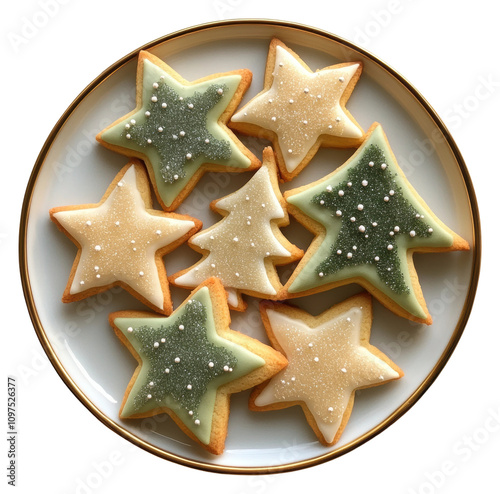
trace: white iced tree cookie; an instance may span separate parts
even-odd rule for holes
[[[224,216],[222,220],[192,237],[189,245],[195,250],[203,254],[203,258],[194,265],[173,275],[170,280],[173,284],[186,288],[193,288],[212,276],[219,278],[226,289],[230,307],[237,310],[244,310],[246,306],[241,297],[241,293],[268,299],[276,299],[282,286],[275,266],[292,262],[300,258],[304,253],[286,239],[279,228],[288,224],[289,220],[284,201],[278,186],[277,171],[272,149],[268,147],[263,152],[263,165],[245,185],[235,192],[212,203],[211,208]]]

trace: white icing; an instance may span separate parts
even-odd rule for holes
[[[104,286],[120,281],[126,284],[160,309],[164,309],[164,296],[157,267],[155,261],[155,255],[158,250],[179,239],[195,226],[194,222],[168,217],[166,213],[152,214],[146,210],[145,204],[137,187],[137,179],[135,167],[131,166],[104,202],[97,207],[85,209],[76,209],[57,212],[53,215],[62,226],[81,246],[81,255],[69,293],[74,295],[90,288]]]
[[[274,334],[284,351],[289,362],[288,366],[274,377],[255,400],[256,406],[264,406],[279,402],[303,401],[313,416],[319,429],[327,442],[333,442],[354,389],[398,378],[399,374],[386,363],[360,344],[360,336],[363,308],[355,307],[328,321],[315,328],[308,327],[302,320],[293,318],[281,312],[269,309],[267,315]]]
[[[319,136],[324,134],[348,138],[360,138],[363,134],[357,125],[345,114],[340,102],[345,89],[359,67],[356,62],[351,65],[312,72],[303,67],[297,59],[279,44],[276,48],[276,60],[271,88],[252,99],[244,108],[232,117],[232,121],[250,123],[272,131],[277,135],[287,169],[290,173],[299,165],[316,142]]]
[[[238,305],[238,297],[237,290],[248,290],[274,296],[277,292],[270,280],[264,259],[271,257],[291,257],[291,253],[283,246],[276,234],[282,235],[277,229],[273,230],[271,226],[271,220],[283,218],[285,214],[273,188],[268,167],[263,165],[243,187],[218,201],[216,207],[229,213],[225,218],[211,227],[196,234],[191,240],[192,244],[209,252],[206,258],[176,279],[175,284],[187,287],[195,287],[211,276],[217,276],[226,288],[229,296],[229,304],[234,307]]]

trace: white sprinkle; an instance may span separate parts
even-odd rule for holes
[[[292,149],[288,149],[288,153],[291,154],[293,153],[293,150]]]
[[[238,242],[239,241],[238,237],[234,237],[233,240],[234,242]]]
[[[130,140],[131,139],[131,135],[130,134],[126,134],[126,139]]]
[[[188,108],[193,109],[194,107],[195,106],[191,103],[189,103],[188,106]]]
[[[330,192],[333,190],[332,186],[330,185],[329,184],[326,188],[327,191]]]
[[[304,93],[307,93],[305,94],[309,93],[309,88],[304,88]]]
[[[143,277],[144,275],[144,273],[145,272],[141,271],[139,272],[139,276]]]
[[[147,143],[150,144],[152,143],[152,140],[151,139],[147,139]]]
[[[155,103],[155,102],[159,101],[158,100],[156,96],[152,96],[151,99],[151,101]]]
[[[160,342],[161,340],[161,343],[165,343],[166,341],[166,339],[165,338],[161,338]]]
[[[319,362],[319,358],[317,357],[315,357],[314,360],[315,362]]]
[[[350,220],[351,222],[355,222],[356,220],[356,218],[355,217],[351,217]]]
[[[186,155],[186,159],[190,160],[192,158],[192,154],[191,153],[187,153]]]
[[[343,195],[344,197],[344,191],[343,190],[339,190],[338,195],[342,197]]]
[[[161,235],[162,231],[160,230],[156,230],[155,234],[156,232],[156,235]]]
[[[384,199],[385,202],[388,202],[389,201],[389,197],[387,196],[385,196]]]
[[[223,90],[222,88],[219,88],[217,91],[218,94],[221,95],[222,95],[224,91]]]
[[[165,102],[163,102],[161,106],[165,109],[167,107],[167,103]]]
[[[92,224],[90,220],[86,222],[87,227],[88,226],[92,226],[90,225]]]
[[[174,134],[173,133],[172,138],[175,140],[179,139],[178,138],[178,136]]]
[[[184,325],[180,324],[178,328],[180,329],[178,330],[184,330],[185,329]]]
[[[179,178],[179,177],[176,173],[173,178],[175,179],[173,180],[178,180]]]
[[[335,120],[336,120],[337,123],[341,121],[341,119],[338,115]],[[319,95],[318,97],[320,97]]]
[[[239,277],[240,275],[237,271],[235,274],[236,277]]]
[[[399,226],[395,226],[394,228],[394,232],[398,233],[400,231],[400,227]]]
[[[189,390],[192,390],[192,386],[193,385],[189,384],[185,387]]]
[[[149,383],[149,387],[153,387],[154,386],[154,382],[152,381],[150,382]]]
[[[153,88],[156,89],[159,87],[158,83],[156,82],[153,83]]]
[[[363,180],[362,182],[362,186],[364,186],[364,187],[368,185],[368,181],[367,180]]]
[[[375,227],[379,225],[378,224],[377,222],[373,222],[372,225],[373,226]]]
[[[148,394],[147,397],[148,400],[152,398],[152,395],[150,394]]]
[[[341,83],[345,81],[343,80],[345,80],[343,76],[340,76],[339,78],[339,82],[341,82]]]
[[[412,230],[409,232],[410,236],[410,237],[414,237],[416,236],[416,232],[413,230]]]
[[[195,425],[200,425],[200,421],[201,420],[197,419],[194,421]]]
[[[159,126],[161,127],[157,127],[159,128],[157,129],[159,133],[163,132],[163,127]]]
[[[226,364],[223,369],[226,373],[227,372],[229,371],[229,368]]]
[[[390,190],[389,193],[390,196],[392,196],[396,193],[395,192],[394,190]]]
[[[375,256],[374,260],[378,262],[380,260],[379,256]]]
[[[333,410],[333,407],[328,407],[328,412],[333,412],[334,408]]]
[[[213,263],[211,263],[211,267],[214,268],[215,268],[215,264]]]
[[[146,111],[145,114],[146,117],[150,117],[151,114],[150,111]]]
[[[158,348],[159,346],[159,342],[154,342],[154,348]]]
[[[180,358],[178,357],[177,356],[174,360],[175,363],[179,363],[180,362]]]
[[[321,271],[318,275],[319,277],[323,277],[324,275],[323,271],[322,273]]]
[[[342,368],[341,370],[344,374],[345,372],[346,374],[347,370],[346,368]]]
[[[166,368],[164,372],[167,374],[171,373],[170,372],[170,369],[168,368]]]
[[[204,142],[207,144],[210,143],[210,140],[207,138],[207,140],[206,138]]]
[[[363,204],[358,204],[357,209],[360,211],[362,211],[364,208]]]
[[[387,246],[387,250],[391,251],[392,249],[393,251],[393,246],[394,245],[390,244]]]
[[[341,210],[337,210],[336,212],[336,216],[341,216],[342,215],[342,211]]]
[[[209,362],[208,365],[211,369],[212,368],[214,367],[214,363],[213,362]]]
[[[128,124],[125,124],[125,129],[128,129],[126,130],[130,129],[130,124],[126,123]]]
[[[340,250],[337,250],[337,254],[340,255],[342,254],[342,250],[338,249]]]
[[[82,286],[86,283],[83,281],[84,280],[80,281],[80,285]]]
[[[374,166],[374,162],[372,161],[371,161],[368,163],[369,167],[373,167]]]
[[[382,163],[381,165],[381,169],[384,170],[387,168],[387,164],[386,163]]]
[[[361,224],[358,228],[359,231],[363,233],[364,231],[365,233],[366,228],[362,225]]]
[[[352,258],[353,254],[349,252],[347,255],[347,258],[350,259]]]
[[[291,98],[289,101],[290,104],[293,104],[294,102],[293,98],[292,100]]]
[[[433,229],[431,228],[429,228],[428,231],[428,233],[433,233]]]
[[[97,252],[101,251],[101,247],[100,245],[96,245],[95,247],[95,251],[97,251]]]
[[[181,137],[184,137],[186,133],[184,132],[186,131],[182,131],[179,133]]]
[[[128,327],[127,330],[130,334],[131,333],[133,332],[133,327]]]
[[[135,119],[131,119],[130,123],[132,124],[130,125],[135,125],[136,123]]]

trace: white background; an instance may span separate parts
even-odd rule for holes
[[[487,1],[462,2],[422,0],[386,0],[346,2],[243,0],[192,0],[183,2],[114,0],[28,0],[5,3],[1,26],[3,116],[1,120],[2,167],[0,228],[2,335],[2,374],[0,424],[7,431],[7,375],[18,377],[18,467],[16,492],[84,493],[139,492],[149,488],[159,492],[194,491],[234,493],[298,492],[317,487],[327,491],[418,494],[475,492],[498,492],[498,459],[500,455],[499,333],[495,280],[498,275],[498,255],[492,240],[498,226],[497,203],[500,173],[497,138],[500,91],[498,19]],[[449,127],[465,159],[478,195],[483,227],[482,272],[475,305],[463,337],[443,372],[422,399],[394,425],[355,451],[320,466],[296,472],[270,476],[236,476],[204,472],[173,464],[140,450],[114,434],[85,409],[61,381],[44,354],[30,322],[22,294],[18,264],[18,228],[23,194],[37,155],[54,124],[79,92],[108,66],[145,43],[179,29],[206,22],[234,18],[266,18],[293,21],[320,28],[357,43],[399,71],[422,93]],[[0,449],[1,485],[7,485],[7,440]]]

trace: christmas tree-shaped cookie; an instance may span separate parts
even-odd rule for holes
[[[429,324],[432,319],[427,309],[413,261],[413,252],[431,252],[461,250],[469,250],[469,244],[443,224],[433,213],[409,183],[397,163],[381,126],[375,123],[371,128],[364,143],[346,163],[329,175],[312,184],[285,193],[290,212],[302,223],[317,235],[286,285],[284,297],[297,297],[322,291],[353,282],[362,285],[390,310],[406,318]]]
[[[179,308],[169,317],[161,317],[156,314],[133,311],[112,312],[109,319],[119,339],[130,351],[139,363],[127,387],[119,413],[121,419],[135,419],[167,413],[186,434],[214,455],[222,453],[227,433],[230,403],[230,395],[251,388],[269,379],[286,365],[287,361],[279,352],[253,338],[230,329],[230,317],[224,289],[218,279],[211,278],[197,288]]]
[[[278,186],[277,171],[272,149],[268,147],[263,152],[263,165],[245,185],[235,192],[210,204],[212,209],[224,216],[223,220],[200,232],[191,238],[189,245],[204,256],[193,266],[176,274],[169,278],[172,283],[189,289],[196,286],[211,276],[216,276],[221,280],[227,291],[229,304],[233,309],[244,310],[246,306],[241,297],[241,293],[263,298],[275,299],[282,287],[275,266],[289,263],[300,258],[304,253],[285,238],[278,227],[288,225],[288,216],[285,203]]]
[[[98,134],[97,139],[105,147],[126,155],[144,159],[158,199],[163,209],[169,211],[174,210],[190,192],[205,171],[242,171],[254,169],[260,165],[259,161],[236,137],[226,124],[250,84],[252,76],[249,70],[241,70],[208,76],[193,82],[187,81],[161,60],[146,51],[140,51],[137,74],[137,105],[135,109],[119,119]]]
[[[362,72],[362,63],[358,61],[337,64],[314,71],[295,53],[281,41],[275,38],[270,43],[265,74],[263,90],[233,115],[229,125],[240,132],[250,135],[271,140],[276,153],[280,173],[284,180],[291,180],[310,162],[320,147],[358,147],[363,140],[364,132],[346,108],[346,104]]]

